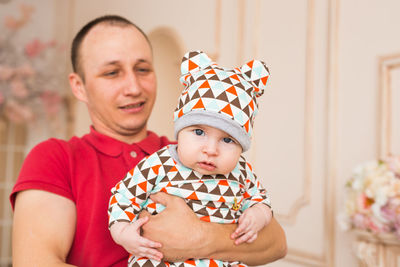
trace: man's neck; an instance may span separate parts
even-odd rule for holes
[[[125,131],[121,130],[120,132],[114,131],[100,127],[97,127],[93,125],[92,127],[98,132],[102,134],[125,143],[130,144],[137,143],[143,140],[147,137],[147,127],[143,127],[142,129],[135,131],[134,130],[130,131]]]

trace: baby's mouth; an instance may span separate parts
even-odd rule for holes
[[[198,164],[200,168],[210,171],[212,171],[216,169],[216,165],[211,162],[203,161],[201,162],[198,163]]]

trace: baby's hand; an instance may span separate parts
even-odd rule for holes
[[[149,217],[143,217],[132,223],[124,222],[119,222],[112,225],[110,229],[112,237],[116,243],[122,246],[125,250],[139,258],[140,257],[145,257],[159,261],[161,261],[164,255],[156,249],[161,247],[160,243],[152,241],[141,236],[140,233],[141,226],[148,221]]]
[[[272,217],[272,213],[271,208],[264,204],[260,203],[245,210],[239,218],[238,226],[231,236],[232,239],[236,239],[234,244],[238,245],[244,242],[250,243],[254,241],[257,237],[259,231],[265,226],[269,223]]]

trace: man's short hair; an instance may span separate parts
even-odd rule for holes
[[[84,74],[83,72],[80,51],[82,43],[84,39],[91,29],[100,24],[106,24],[106,25],[122,27],[132,26],[141,32],[146,39],[150,46],[151,47],[150,41],[145,33],[136,25],[127,19],[123,17],[116,15],[106,15],[104,16],[98,17],[90,21],[85,25],[81,29],[75,36],[72,43],[71,50],[71,58],[72,68],[74,72],[81,76],[81,77],[84,82]]]

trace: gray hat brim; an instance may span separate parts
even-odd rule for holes
[[[192,111],[184,115],[175,121],[174,128],[175,136],[176,140],[180,130],[189,126],[198,125],[207,125],[218,129],[227,133],[240,143],[244,152],[250,148],[251,141],[245,130],[238,123],[224,115],[216,112],[204,110],[192,110]]]

